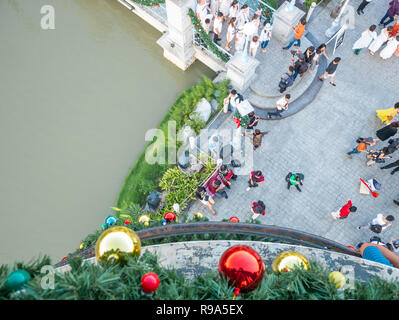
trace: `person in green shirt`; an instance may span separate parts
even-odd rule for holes
[[[301,192],[301,188],[300,190],[299,185],[303,185],[304,175],[301,173],[291,173],[290,171],[286,177],[286,181],[288,182],[287,189],[289,190],[292,184],[293,185],[297,188],[297,189],[300,193]]]

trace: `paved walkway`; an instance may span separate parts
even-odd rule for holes
[[[248,176],[239,176],[228,193],[229,199],[216,198],[215,210],[219,213],[216,218],[196,200],[189,210],[189,216],[200,209],[211,220],[222,220],[236,215],[243,221],[250,219],[249,202],[261,199],[266,203],[267,215],[258,218],[262,223],[293,228],[325,237],[346,245],[354,245],[362,241],[368,241],[373,234],[370,230],[357,230],[356,226],[365,224],[373,219],[377,213],[392,214],[397,219],[390,228],[381,235],[383,241],[399,235],[399,207],[392,203],[392,199],[398,197],[399,174],[391,176],[388,170],[380,170],[378,164],[367,168],[365,154],[354,155],[352,160],[346,158],[345,152],[351,150],[358,136],[375,136],[375,131],[382,127],[375,115],[375,109],[391,107],[399,98],[397,92],[399,58],[393,57],[386,61],[381,61],[378,55],[372,57],[365,51],[356,56],[351,52],[352,44],[370,24],[378,22],[385,12],[386,3],[372,3],[365,11],[365,15],[356,18],[356,28],[347,32],[344,44],[337,51],[335,56],[342,56],[342,61],[336,73],[336,88],[325,82],[315,100],[303,110],[291,117],[278,121],[261,121],[258,128],[270,131],[260,149],[254,152],[254,168],[264,171],[266,182],[259,187],[246,191]],[[330,14],[332,1],[326,9],[312,20],[309,30],[318,39],[325,40],[324,33],[331,21]],[[382,190],[378,198],[359,194],[360,176],[364,179],[377,178],[382,185]],[[331,219],[330,212],[345,204],[349,197],[359,210],[346,219],[337,221]],[[300,171],[306,175],[301,194],[294,187],[288,192],[284,178],[289,171]],[[220,128],[236,128],[231,118],[224,121]],[[388,163],[399,159],[398,151]],[[387,143],[380,143],[375,146],[379,148]],[[361,2],[359,0],[353,3],[355,7]],[[333,58],[330,47],[328,55]]]

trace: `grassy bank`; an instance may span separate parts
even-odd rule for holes
[[[175,148],[175,143],[170,143],[168,133],[168,121],[176,121],[176,127],[177,131],[188,125],[197,133],[207,125],[197,118],[191,119],[189,117],[195,109],[198,102],[203,98],[211,102],[214,98],[219,104],[219,110],[222,106],[223,100],[228,94],[228,80],[218,83],[213,83],[209,78],[203,77],[197,84],[191,87],[182,93],[175,102],[157,128],[164,132],[166,138],[165,154],[168,155],[168,148]],[[145,155],[148,150],[155,143],[156,137],[146,147],[137,160],[126,179],[123,186],[116,203],[116,207],[121,207],[125,203],[134,203],[144,205],[147,197],[152,190],[159,190],[159,181],[168,168],[173,167],[175,165],[161,164],[150,164],[146,162]]]

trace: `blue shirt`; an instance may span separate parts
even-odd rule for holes
[[[363,258],[371,261],[378,262],[385,265],[393,267],[393,266],[389,261],[389,260],[384,257],[384,256],[378,248],[374,246],[368,246],[363,252]]]

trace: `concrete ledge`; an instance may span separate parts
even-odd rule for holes
[[[291,250],[301,253],[311,261],[316,262],[325,268],[332,271],[336,271],[342,268],[346,270],[351,270],[351,276],[358,281],[366,281],[378,277],[388,280],[399,280],[399,269],[386,266],[382,264],[351,256],[326,250],[293,245],[251,241],[231,241],[221,240],[219,241],[201,241],[183,242],[163,244],[144,247],[142,252],[148,251],[158,256],[160,265],[173,268],[184,275],[185,279],[192,279],[209,271],[217,271],[218,267],[219,259],[225,250],[234,245],[241,244],[248,245],[257,251],[261,256],[265,264],[267,270],[270,270],[274,259],[278,254],[284,251]]]

